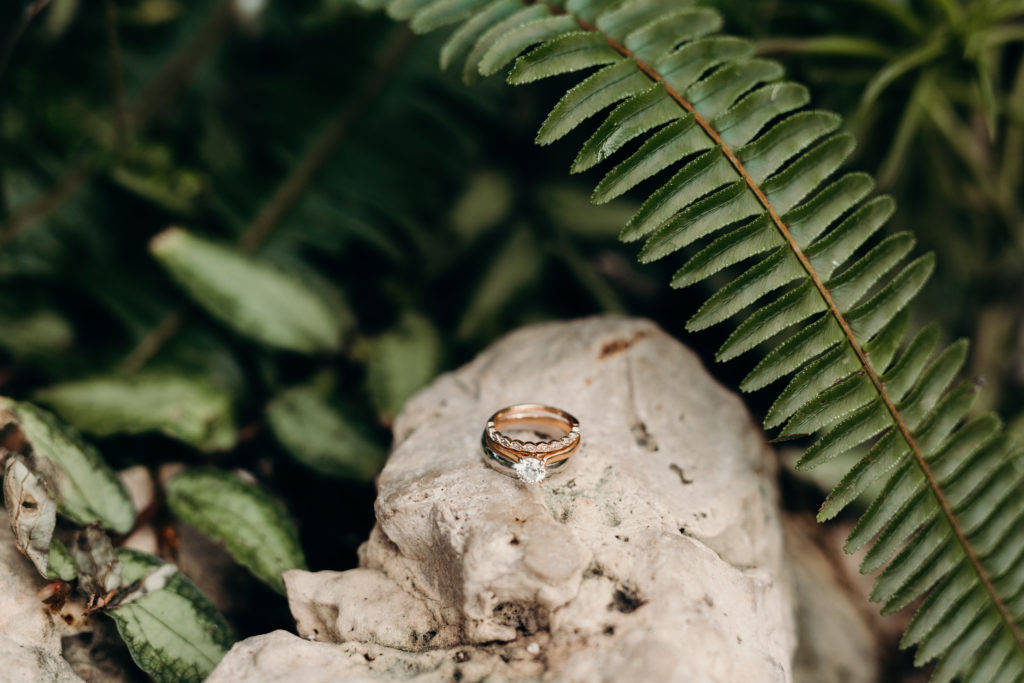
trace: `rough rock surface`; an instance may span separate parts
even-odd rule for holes
[[[379,481],[376,529],[361,550],[361,568],[344,572],[287,572],[285,578],[290,604],[303,639],[279,631],[238,643],[211,676],[210,681],[277,680],[284,671],[310,681],[414,680],[705,681],[792,681],[797,639],[796,614],[777,507],[773,455],[739,399],[715,383],[692,353],[649,322],[615,317],[529,327],[506,337],[463,368],[443,376],[409,402],[395,424],[395,447]],[[491,470],[480,457],[480,431],[492,411],[519,402],[544,402],[573,412],[581,422],[584,442],[568,468],[535,488]],[[849,680],[871,680],[855,673]]]
[[[52,681],[62,683],[81,680],[61,656],[61,636],[73,631],[63,623],[62,615],[53,615],[37,593],[48,585],[30,561],[18,552],[6,512],[0,507],[0,661],[2,665],[0,679],[14,681]],[[68,618],[74,620],[69,611]]]

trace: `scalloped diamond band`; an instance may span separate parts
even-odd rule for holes
[[[565,467],[569,459],[580,446],[581,438],[580,426],[576,418],[564,411],[553,407],[537,404],[519,404],[497,411],[488,421],[481,438],[485,459],[494,469],[529,484],[539,484],[548,475]],[[546,435],[547,439],[535,441],[510,437],[510,433],[530,431]]]

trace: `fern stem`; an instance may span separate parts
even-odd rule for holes
[[[660,83],[679,106],[693,116],[695,122],[720,149],[764,209],[777,229],[799,261],[827,306],[830,314],[839,326],[902,436],[970,563],[1020,648],[1024,650],[1024,636],[974,551],[951,506],[944,494],[922,451],[895,403],[888,393],[883,382],[825,284],[762,189],[747,171],[735,152],[724,142],[718,133],[679,92],[670,86],[657,70],[637,57],[633,52],[589,22],[575,17],[581,29],[602,35],[611,47],[626,58],[632,59],[643,72],[655,82]],[[552,7],[552,13],[564,13],[564,10]]]

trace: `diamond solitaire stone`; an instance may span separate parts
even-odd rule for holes
[[[544,464],[541,460],[534,458],[524,458],[513,464],[513,469],[520,480],[529,484],[537,484],[544,480],[546,473],[546,468]]]

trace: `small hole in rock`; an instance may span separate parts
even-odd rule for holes
[[[507,601],[496,605],[492,612],[492,617],[501,624],[514,627],[520,634],[531,635],[548,627],[548,614],[539,604],[531,603]]]
[[[613,595],[613,601],[608,607],[623,613],[632,613],[647,602],[639,594],[635,587],[627,583],[623,583],[618,588]]]

